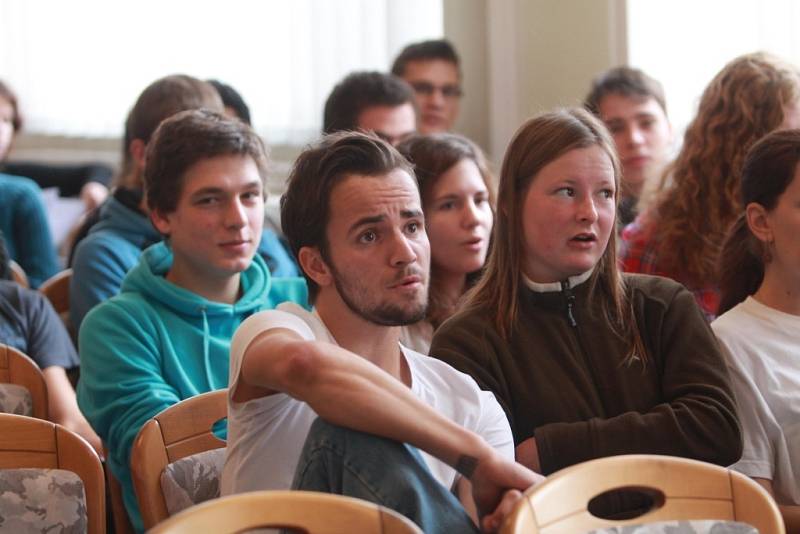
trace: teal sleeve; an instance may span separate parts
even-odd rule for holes
[[[75,253],[73,264],[73,275],[70,282],[70,321],[74,328],[79,331],[85,316],[97,305],[118,294],[127,271],[126,265],[131,263],[135,264],[137,258],[133,257],[125,259],[119,254],[120,243],[95,237],[90,235],[80,243]]]
[[[181,400],[177,391],[164,381],[162,369],[160,336],[152,319],[132,306],[126,307],[116,302],[108,302],[94,309],[85,319],[79,333],[79,346],[81,358],[81,375],[78,387],[78,402],[81,409],[108,449],[108,464],[122,485],[124,501],[132,522],[137,531],[143,530],[134,492],[129,467],[131,446],[139,430],[148,419]]]
[[[57,273],[60,269],[47,218],[41,196],[41,190],[31,181],[24,178],[18,178],[21,182],[16,199],[11,207],[15,212],[13,219],[13,235],[6,238],[13,239],[15,251],[14,258],[25,271],[32,288],[37,288],[46,280]]]

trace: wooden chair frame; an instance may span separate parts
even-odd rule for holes
[[[96,452],[83,438],[59,425],[46,421],[34,418],[9,414],[0,414],[0,469],[25,468],[41,468],[62,469],[76,473],[83,482],[85,488],[88,526],[87,534],[103,534],[106,528],[105,509],[105,488],[102,464]]]
[[[9,383],[23,386],[30,392],[33,406],[33,418],[48,419],[48,393],[43,373],[37,364],[29,357],[20,351],[7,345],[0,343],[0,383]]]
[[[18,263],[13,260],[9,260],[9,267],[11,274],[12,280],[21,286],[26,288],[30,288],[30,284],[27,276],[24,270]]]
[[[710,519],[745,522],[755,527],[763,534],[784,534],[785,530],[779,510],[771,496],[758,484],[740,473],[704,462],[682,458],[653,455],[623,455],[593,460],[566,468],[550,476],[542,483],[528,490],[502,527],[501,534],[531,533],[554,534],[584,532],[597,529],[672,520]],[[587,508],[589,501],[596,496],[614,489],[645,489],[663,493],[664,503],[636,518],[624,520],[606,520],[590,514]]]
[[[145,528],[149,529],[169,517],[165,500],[160,481],[162,473],[168,464],[190,455],[226,446],[225,442],[212,433],[213,424],[227,416],[227,388],[198,395],[182,401],[166,409],[149,420],[142,428],[135,439],[131,454],[131,470],[134,488]]]
[[[259,527],[298,528],[306,532],[316,534],[423,534],[413,522],[394,511],[359,499],[323,493],[300,491],[256,491],[225,497],[197,505],[178,514],[155,527],[150,534],[195,534],[202,531],[222,534],[235,533]]]
[[[44,294],[51,303],[58,314],[62,314],[69,311],[69,293],[70,283],[73,273],[72,269],[66,269],[49,278],[39,287],[39,291]]]

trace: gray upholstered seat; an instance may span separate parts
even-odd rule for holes
[[[19,385],[6,383],[0,383],[0,412],[18,415],[33,416],[33,406],[32,397],[29,391],[24,387]]]
[[[161,485],[168,512],[173,515],[189,507],[220,496],[220,480],[224,462],[225,448],[218,448],[195,454],[170,463],[163,471],[161,477]]]
[[[81,534],[87,531],[87,519],[86,500],[83,482],[74,472],[58,469],[19,468],[0,470],[0,531],[18,534],[62,534]]]

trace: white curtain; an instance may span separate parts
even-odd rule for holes
[[[757,51],[770,52],[800,66],[800,2],[793,0],[677,0],[664,1],[643,0],[627,0],[629,62],[662,82],[665,89],[670,118],[680,134],[694,116],[701,93],[716,73],[729,61],[742,54]]]
[[[251,108],[254,126],[271,143],[302,143],[319,133],[324,100],[334,84],[352,70],[387,70],[394,55],[409,42],[443,35],[442,0],[0,0],[0,78],[10,84],[19,96],[29,133],[98,137],[120,137],[125,116],[141,90],[152,81],[167,74],[184,73],[201,78],[216,78],[237,88]]]

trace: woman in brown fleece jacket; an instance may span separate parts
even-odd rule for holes
[[[727,465],[739,460],[742,448],[740,429],[726,369],[718,345],[691,293],[670,279],[618,272],[614,226],[620,176],[618,159],[604,126],[583,110],[566,109],[536,117],[519,128],[506,153],[501,173],[494,243],[485,275],[469,296],[465,309],[441,326],[434,336],[430,354],[473,376],[481,386],[494,392],[507,414],[513,430],[518,461],[544,475],[588,459],[620,454],[645,453],[681,456]]]

